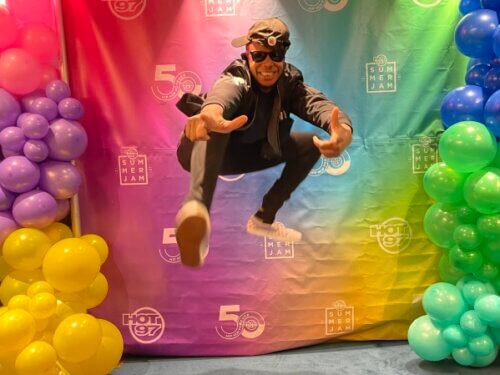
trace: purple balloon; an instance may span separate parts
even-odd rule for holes
[[[31,112],[32,106],[35,100],[36,99],[45,96],[44,91],[40,89],[38,89],[27,95],[22,97],[21,100],[22,108],[24,112]]]
[[[42,115],[44,117],[49,121],[53,120],[58,116],[58,112],[57,105],[53,100],[46,97],[39,97],[34,100],[31,106],[30,112]]]
[[[0,245],[2,244],[9,234],[10,234],[15,230],[19,228],[19,226],[15,220],[14,219],[10,212],[3,211],[5,212],[0,212]]]
[[[30,160],[36,162],[41,162],[45,160],[49,156],[49,151],[48,147],[45,142],[41,140],[37,140],[33,139],[34,140],[29,140],[24,144],[23,151],[24,155]]]
[[[13,96],[7,91],[1,88],[0,89],[0,129],[10,126],[15,125],[17,117],[21,114],[21,107],[19,103],[14,96]]]
[[[66,218],[68,215],[70,211],[70,201],[69,199],[66,199],[62,200],[56,200],[57,204],[58,207],[56,216],[55,221],[60,221]]]
[[[74,165],[69,162],[61,161],[47,161],[40,164],[40,177],[39,188],[48,192],[57,199],[66,199],[70,198],[76,194],[81,184],[81,176],[79,170]]]
[[[83,117],[84,111],[83,107],[80,101],[74,98],[66,98],[61,100],[58,105],[58,109],[60,116],[66,119],[71,120],[79,120]]]
[[[12,151],[14,150],[3,149],[2,152],[4,158],[7,158],[13,156],[21,156],[23,155],[21,151]]]
[[[22,129],[16,126],[9,126],[0,131],[0,144],[4,150],[7,149],[11,151],[21,151],[23,148],[26,141],[26,138]]]
[[[49,155],[53,160],[70,161],[75,159],[83,154],[87,146],[88,139],[84,128],[77,121],[70,121],[63,119],[58,119],[49,126],[49,131],[47,135],[44,139],[49,147]]]
[[[11,208],[14,201],[17,195],[4,188],[0,186],[0,211],[3,211],[8,210]]]
[[[54,222],[57,212],[57,203],[53,196],[44,191],[36,190],[35,190],[19,195],[14,202],[12,210],[13,216],[17,223],[23,227],[44,228]]]
[[[39,114],[31,113],[22,113],[18,118],[17,122],[17,126],[23,130],[25,136],[31,139],[40,139],[44,138],[47,134],[49,130],[49,124],[46,118]]]
[[[37,186],[40,178],[40,170],[38,165],[28,159],[24,156],[10,156],[0,162],[0,185],[10,191],[17,193],[23,193],[33,189],[33,188]]]
[[[71,96],[71,91],[67,83],[61,80],[53,80],[48,83],[45,90],[46,96],[51,99],[57,103],[59,103],[62,99],[67,98]]]

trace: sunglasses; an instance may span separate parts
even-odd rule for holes
[[[283,61],[285,57],[285,53],[277,50],[272,50],[271,52],[257,51],[249,51],[253,61],[257,63],[264,61],[267,57],[268,56],[270,57],[272,61],[277,62],[281,62]]]

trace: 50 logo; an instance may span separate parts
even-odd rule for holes
[[[189,71],[183,71],[176,74],[177,70],[176,64],[160,64],[156,66],[154,83],[152,86],[152,93],[157,99],[164,102],[179,98],[185,93],[191,93],[197,95],[201,93],[202,86],[200,77],[196,73]]]
[[[131,334],[136,341],[143,344],[150,344],[159,340],[163,335],[165,328],[165,322],[162,315],[156,309],[149,307],[142,307],[129,314],[122,314],[122,324],[128,327]]]
[[[221,324],[216,327],[216,331],[219,336],[224,339],[231,340],[241,336],[248,339],[254,339],[260,336],[263,332],[265,328],[265,322],[263,317],[257,311],[249,311],[240,313],[240,305],[220,305],[219,322],[230,322],[230,324]],[[228,325],[232,326],[232,330],[226,330]]]

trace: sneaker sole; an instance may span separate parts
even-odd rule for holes
[[[205,219],[201,217],[187,217],[178,227],[176,233],[176,238],[179,249],[183,249],[180,251],[181,261],[184,265],[191,267],[199,267],[203,262],[200,250],[201,245],[207,235],[207,223]]]

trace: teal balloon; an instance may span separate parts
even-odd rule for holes
[[[469,310],[462,315],[460,319],[460,326],[465,333],[466,334],[473,337],[478,337],[484,334],[488,328],[487,324],[479,318],[477,312],[473,310]]]
[[[490,327],[489,331],[492,338],[497,345],[500,345],[500,327],[496,328],[492,328]]]
[[[486,284],[480,281],[476,280],[472,280],[465,283],[461,291],[464,298],[468,305],[472,307],[474,306],[477,299],[481,297],[489,294],[490,290],[488,289]]]
[[[465,250],[469,250],[477,248],[481,242],[481,236],[478,229],[475,225],[469,224],[463,224],[456,227],[453,234],[453,238],[458,247]]]
[[[459,172],[466,173],[473,172],[485,167],[495,158],[497,147],[497,143],[493,134],[484,124],[473,121],[463,121],[455,124],[446,129],[440,138],[438,147],[441,158],[447,165]]]
[[[467,178],[468,174],[461,173],[450,167],[443,162],[432,164],[425,173],[423,179],[423,186],[426,193],[432,198],[437,201],[448,203],[462,202],[464,198],[463,191],[464,185]]]
[[[488,322],[493,322],[500,319],[500,296],[492,294],[487,294],[489,295],[484,295],[476,299],[474,305],[474,309],[477,313],[481,320]]]
[[[495,214],[500,213],[500,169],[488,167],[473,173],[466,180],[464,187],[464,196],[468,205],[482,214]]]
[[[451,265],[447,254],[443,254],[440,258],[438,265],[438,272],[441,280],[445,282],[454,284],[460,280],[465,274]]]
[[[430,285],[425,291],[422,299],[423,307],[428,316],[442,323],[451,324],[458,323],[462,315],[468,308],[460,290],[455,285],[444,282],[440,282]]]
[[[453,232],[460,223],[459,222],[457,211],[457,207],[447,203],[437,202],[430,207],[426,212],[423,220],[424,226],[424,230],[430,240],[439,247],[450,248],[455,244],[453,238]]]
[[[443,329],[442,333],[445,340],[451,347],[456,348],[465,347],[467,344],[469,339],[468,337],[460,326],[456,324],[451,324],[453,325],[449,325]]]
[[[483,215],[478,218],[477,223],[477,227],[480,233],[484,238],[489,239],[496,239],[500,238],[500,212],[499,214]]]
[[[430,361],[439,361],[448,357],[451,353],[452,348],[450,346],[444,339],[442,335],[442,330],[435,325],[429,316],[425,315],[413,321],[408,330],[408,341],[409,345],[416,354],[425,360]]]
[[[464,250],[458,247],[459,246],[455,246],[450,249],[449,254],[449,258],[450,264],[454,266],[457,269],[465,273],[472,273],[478,270],[481,266],[483,262],[483,256],[481,252],[475,249],[471,250]]]
[[[471,365],[473,367],[485,367],[490,365],[495,361],[498,356],[498,348],[495,348],[491,354],[484,356],[475,356],[475,360],[474,361]]]
[[[495,344],[492,338],[488,334],[484,334],[476,337],[471,337],[468,344],[468,347],[472,354],[476,356],[487,356],[494,352]]]
[[[453,349],[452,354],[453,359],[459,364],[463,366],[470,366],[474,363],[475,359],[475,357],[467,347],[461,347],[463,348],[459,348]]]

